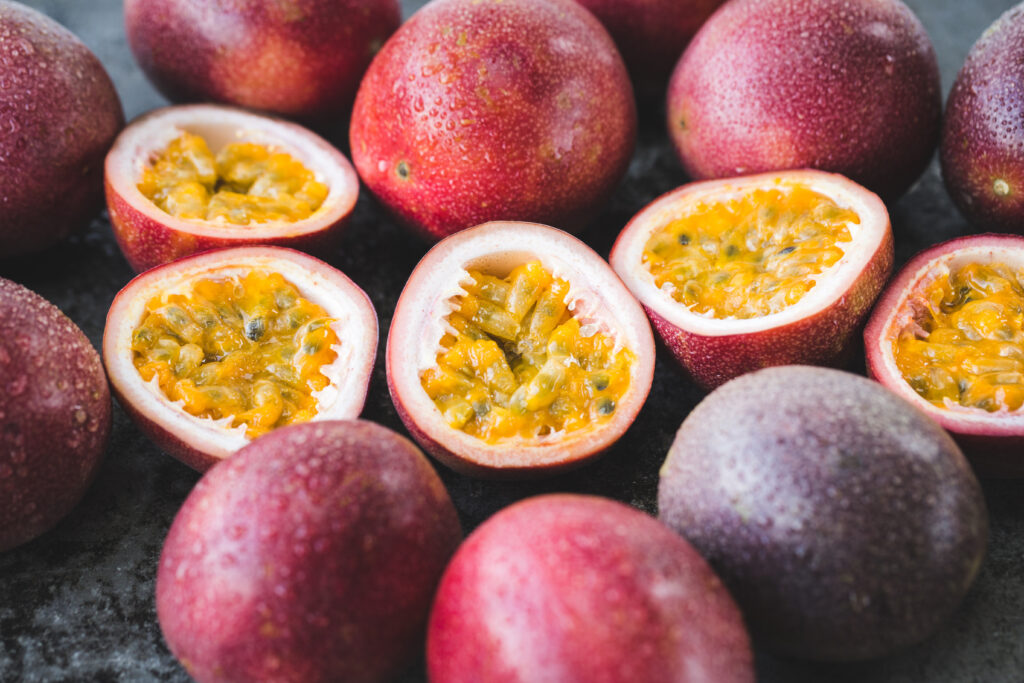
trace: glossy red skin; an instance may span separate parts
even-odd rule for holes
[[[259,439],[205,475],[180,509],[164,545],[157,577],[156,602],[158,617],[170,649],[197,681],[393,681],[420,651],[432,595],[445,565],[463,536],[449,496],[427,460],[408,440],[376,424],[361,421],[313,422],[281,429]]]
[[[111,426],[111,397],[99,355],[82,332],[59,310],[37,294],[0,277],[0,552],[25,543],[51,528],[76,505],[92,481],[108,444]]]
[[[0,1],[0,33],[11,38],[0,41],[0,108],[3,132],[0,136],[0,196],[4,197],[0,217],[0,259],[38,251],[53,245],[98,214],[102,201],[103,158],[124,122],[122,107],[113,85],[99,60],[76,36],[45,15],[13,2]]]
[[[954,83],[947,104],[940,149],[943,177],[950,195],[962,213],[975,228],[1018,233],[1024,232],[1024,133],[1019,123],[1024,119],[1024,98],[1020,86],[1024,76],[1024,6],[1018,5],[1007,12],[989,28],[972,48]],[[1006,183],[1008,192],[1000,195],[995,189],[995,183],[1000,180]]]
[[[580,231],[597,213],[627,169],[636,139],[636,111],[628,75],[608,34],[594,17],[572,0],[434,0],[409,19],[379,53],[364,78],[354,107],[350,134],[352,157],[360,176],[377,198],[405,223],[431,241],[490,220],[522,220],[548,224],[569,231]]]
[[[213,101],[273,112],[319,124],[340,124],[347,116],[361,78],[377,50],[401,23],[401,9],[397,0],[290,0],[284,3],[261,0],[125,0],[125,25],[130,48],[140,66],[157,88],[174,102]]]
[[[1024,250],[1024,237],[988,234],[968,236],[951,240],[928,249],[911,259],[893,279],[879,300],[865,328],[864,337],[868,375],[891,389],[906,387],[905,379],[888,375],[883,365],[880,345],[883,341],[885,319],[889,317],[900,298],[911,284],[913,274],[925,264],[968,246],[989,245],[995,249],[1018,251]],[[1011,429],[997,427],[996,420],[988,425],[966,424],[958,420],[956,415],[941,409],[927,410],[930,417],[948,431],[980,474],[995,477],[1024,478],[1024,429],[1016,433]]]
[[[933,45],[920,22],[900,0],[734,0],[714,15],[698,33],[673,72],[668,95],[668,128],[683,165],[692,178],[715,178],[794,168],[814,168],[843,174],[891,201],[902,195],[926,168],[938,139],[941,114],[941,88]]]
[[[649,516],[620,503],[598,497],[562,494],[536,497],[504,509],[480,526],[456,553],[442,579],[431,614],[427,642],[427,673],[433,683],[528,683],[539,681],[722,683],[754,682],[751,649],[740,613],[717,577],[687,542]]]

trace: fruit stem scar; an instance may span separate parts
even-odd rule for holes
[[[410,170],[408,164],[403,160],[398,163],[396,167],[396,172],[399,177],[404,180],[408,179],[410,175]]]
[[[1005,197],[1009,195],[1011,190],[1009,184],[1003,178],[997,178],[993,183],[993,190],[996,195],[1001,197]]]

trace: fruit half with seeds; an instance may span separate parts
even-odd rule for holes
[[[164,450],[202,472],[255,438],[281,426],[313,420],[344,419],[358,416],[363,406],[377,346],[377,317],[366,294],[340,271],[306,254],[275,247],[245,247],[208,252],[155,268],[133,279],[114,299],[104,332],[103,357],[117,398],[139,426]]]
[[[426,450],[457,471],[480,477],[536,477],[577,466],[605,450],[625,432],[643,405],[653,380],[654,342],[643,311],[605,262],[585,244],[560,230],[534,223],[494,222],[472,228],[445,239],[428,252],[412,274],[396,306],[386,353],[388,383],[394,403],[407,428]]]
[[[881,299],[864,332],[869,373],[880,382],[927,413],[954,435],[979,472],[999,475],[1024,476],[1024,351],[1024,276],[1024,236],[978,235],[953,240],[930,248],[912,259],[898,274]]]
[[[140,117],[126,127],[107,156],[105,167],[106,199],[115,236],[128,262],[137,272],[204,250],[250,244],[273,244],[322,254],[335,244],[354,207],[358,193],[358,179],[350,162],[326,140],[298,125],[231,108],[212,105],[166,107]]]
[[[611,253],[611,265],[645,307],[655,328],[686,370],[704,387],[712,388],[736,376],[766,366],[793,364],[836,365],[844,360],[853,337],[892,271],[893,237],[886,207],[874,193],[841,176],[805,169],[689,184],[660,197],[637,214],[621,233]]]

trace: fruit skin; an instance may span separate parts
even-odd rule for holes
[[[505,508],[478,528],[456,553],[442,579],[431,614],[427,642],[427,667],[430,680],[439,683],[488,681],[498,683],[549,681],[608,683],[621,681],[734,682],[754,680],[750,643],[740,613],[720,581],[688,543],[644,513],[617,502],[591,496],[561,494],[536,497]]]
[[[377,50],[401,23],[401,9],[398,0],[291,0],[287,2],[266,2],[262,0],[125,0],[125,26],[129,45],[138,64],[158,89],[173,102],[212,101],[272,112],[314,123],[338,125],[347,116],[361,78]]]
[[[1024,147],[1024,133],[1018,124],[1024,117],[1024,100],[1019,85],[1024,77],[1024,5],[1018,5],[1002,15],[981,37],[970,50],[965,63],[955,80],[947,102],[940,149],[942,172],[946,187],[957,206],[972,225],[980,229],[1019,233],[1024,232],[1024,163],[1021,152]]]
[[[353,160],[361,178],[380,201],[402,221],[432,241],[468,227],[491,220],[522,220],[549,224],[573,232],[585,226],[597,213],[627,169],[636,139],[636,111],[628,75],[610,37],[594,16],[571,0],[434,0],[406,22],[379,53],[364,78],[355,102],[350,133]]]
[[[700,30],[681,59],[670,81],[668,99],[668,128],[685,170],[696,180],[791,168],[817,168],[844,174],[890,201],[902,195],[926,168],[938,139],[941,115],[941,93],[938,67],[932,43],[920,22],[900,0],[736,0],[723,7]]]
[[[386,428],[362,420],[298,424],[265,435],[207,474],[195,487],[176,517],[164,545],[157,576],[156,605],[160,624],[170,649],[197,681],[386,681],[402,673],[420,648],[433,592],[446,563],[462,536],[455,509],[439,478],[414,444]]]
[[[987,514],[980,486],[955,443],[935,422],[883,387],[864,378],[830,369],[791,366],[767,369],[738,378],[711,393],[683,422],[661,471],[658,502],[660,518],[687,538],[719,574],[735,597],[757,642],[784,655],[823,660],[852,660],[880,656],[918,642],[936,630],[955,609],[979,570],[987,538]]]
[[[111,429],[111,397],[99,355],[79,328],[47,300],[21,286],[0,277],[0,552],[31,540],[51,528],[77,504],[95,476],[108,443]]]
[[[0,194],[3,198],[3,211],[0,215],[0,259],[40,251],[57,243],[100,211],[102,159],[125,120],[115,88],[99,60],[75,35],[48,17],[18,3],[0,0],[0,33],[11,38],[0,41],[0,110],[4,129],[0,139]]]
[[[987,476],[1024,478],[1024,460],[1021,456],[1024,445],[1024,416],[1001,414],[998,418],[972,410],[956,411],[937,408],[919,396],[902,377],[893,360],[892,342],[896,333],[892,326],[900,324],[900,309],[905,308],[907,295],[947,260],[970,250],[981,256],[996,256],[998,260],[1015,253],[1024,259],[1024,238],[1014,235],[983,234],[962,237],[936,245],[922,252],[909,261],[893,279],[879,300],[865,328],[864,339],[868,374],[892,391],[927,414],[949,432],[968,457],[977,472]]]

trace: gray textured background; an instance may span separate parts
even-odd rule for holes
[[[153,603],[154,577],[161,544],[175,513],[199,475],[157,451],[116,408],[112,442],[99,476],[84,500],[70,516],[44,537],[0,556],[0,681],[85,681],[188,680],[161,640]],[[979,682],[1024,681],[1024,505],[1020,496],[1024,483],[989,481],[984,484],[992,519],[991,547],[977,582],[953,620],[927,642],[888,659],[852,665],[826,665],[782,660],[758,652],[758,677],[760,681],[910,683],[938,681]],[[663,351],[659,351],[655,384],[648,403],[630,432],[602,461],[570,475],[531,484],[486,484],[441,471],[468,531],[506,504],[527,496],[554,491],[584,492],[613,497],[654,513],[657,470],[680,422],[701,396]],[[0,262],[0,273],[37,291],[60,306],[99,347],[105,315],[114,295],[133,275],[114,244],[105,216],[60,246],[23,262]],[[401,286],[427,247],[399,230],[364,191],[341,249],[330,259],[369,293],[380,317],[382,345]],[[28,2],[76,32],[99,56],[117,85],[129,119],[164,102],[133,64],[123,33],[120,0],[32,0]],[[685,181],[665,134],[659,109],[643,111],[640,142],[628,175],[597,224],[582,236],[604,256],[625,221],[650,200]],[[999,14],[1012,5],[1011,0],[909,0],[935,41],[946,92],[972,43]],[[917,187],[890,209],[897,238],[897,259],[901,263],[925,246],[968,232],[968,227],[947,198],[934,163]],[[401,430],[385,387],[382,359],[378,358],[364,417]],[[405,17],[423,2],[403,0]],[[404,679],[410,682],[424,680],[419,666]]]

